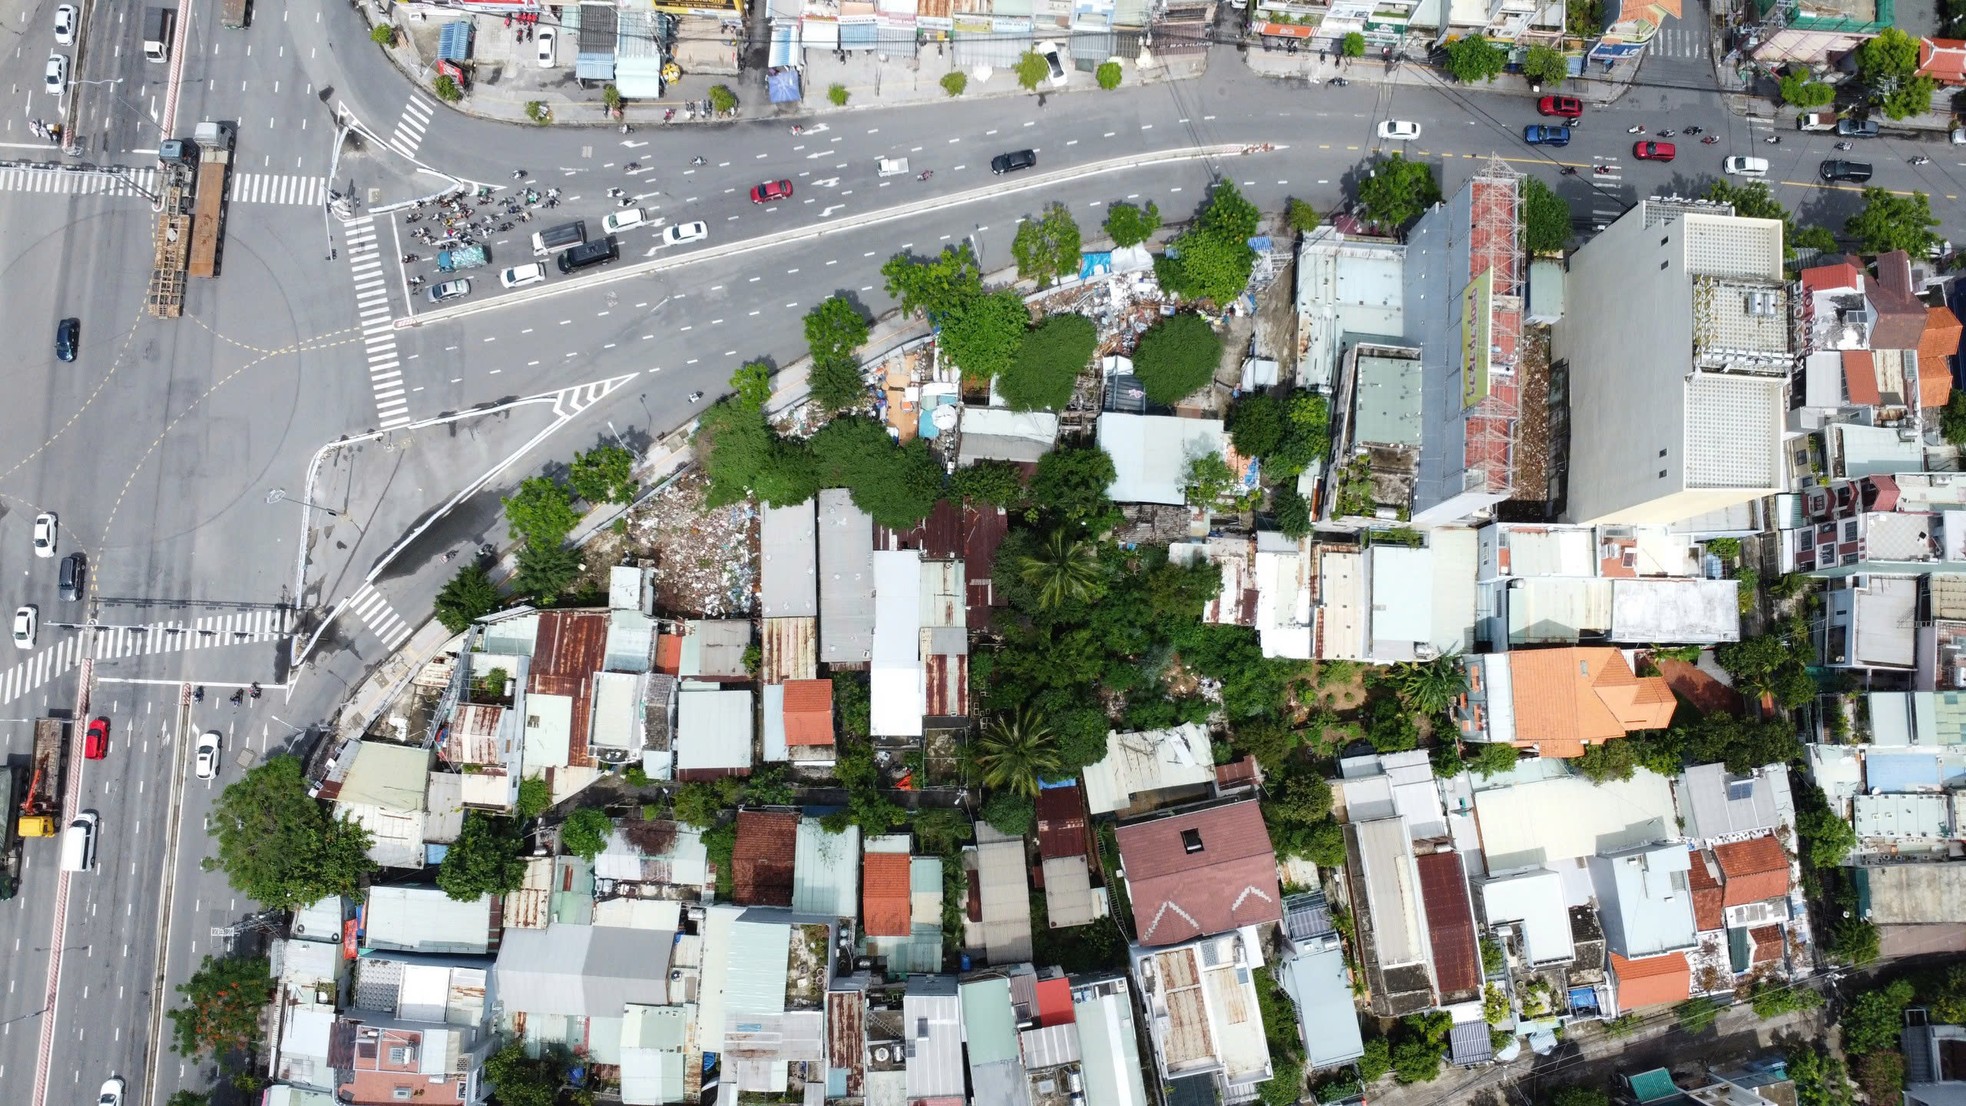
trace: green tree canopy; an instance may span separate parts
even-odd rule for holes
[[[1849,822],[1828,809],[1817,809],[1797,813],[1796,822],[1797,835],[1800,840],[1802,857],[1808,866],[1820,869],[1838,867],[1857,844],[1856,833]]]
[[[1020,56],[1014,66],[1014,70],[1019,86],[1026,90],[1034,91],[1049,75],[1050,71],[1048,62],[1034,51],[1029,51]]]
[[[886,527],[904,529],[925,518],[942,492],[943,473],[924,442],[919,440],[897,447],[880,423],[866,417],[836,417],[809,440],[812,475],[820,487],[847,487],[856,505]]]
[[[568,483],[575,494],[592,504],[632,502],[638,487],[633,475],[635,455],[620,444],[603,444],[592,450],[576,454],[569,468]]]
[[[1206,319],[1193,313],[1181,313],[1162,320],[1141,337],[1133,358],[1136,373],[1151,403],[1170,405],[1208,385],[1221,361],[1222,342]]]
[[[1021,837],[1034,831],[1036,818],[1033,798],[1019,791],[1005,790],[992,793],[984,803],[980,812],[982,820],[1004,834]]]
[[[550,1050],[535,1059],[527,1056],[523,1042],[514,1040],[487,1058],[483,1065],[483,1075],[501,1106],[554,1106],[563,1081],[564,1069],[559,1052]]]
[[[1903,1012],[1914,999],[1914,988],[1909,980],[1899,979],[1886,986],[1863,988],[1850,1000],[1839,1021],[1844,1051],[1850,1055],[1897,1049],[1903,1024]]]
[[[477,811],[466,811],[457,841],[449,845],[437,875],[437,884],[452,900],[468,902],[487,894],[504,894],[518,889],[525,876],[524,837],[512,819],[485,814]]]
[[[1603,1090],[1579,1085],[1570,1085],[1555,1089],[1546,1100],[1548,1106],[1609,1106],[1609,1097]]]
[[[1111,457],[1098,447],[1067,447],[1055,449],[1041,456],[1030,484],[1029,495],[1032,502],[1065,518],[1082,521],[1102,518],[1114,508],[1106,493],[1117,476]]]
[[[1051,530],[1031,552],[1019,555],[1014,562],[1016,570],[1026,585],[1032,588],[1040,609],[1052,609],[1068,604],[1082,604],[1096,600],[1104,591],[1105,569],[1099,559],[1097,546],[1089,540],[1074,537],[1062,527]]]
[[[1011,410],[1060,410],[1068,406],[1077,380],[1090,361],[1098,342],[1096,326],[1090,318],[1076,313],[1050,315],[1024,335],[1016,357],[998,380],[998,389]]]
[[[981,273],[979,264],[969,243],[945,247],[941,254],[931,258],[921,258],[906,254],[896,254],[881,266],[889,296],[899,301],[904,315],[920,311],[934,317],[981,294]]]
[[[520,593],[542,604],[550,604],[574,582],[580,572],[580,554],[578,549],[558,543],[538,544],[529,542],[519,548],[516,558],[515,586]]]
[[[1525,244],[1530,254],[1561,254],[1572,238],[1572,216],[1568,202],[1538,178],[1526,177],[1523,185],[1524,230]]]
[[[530,544],[560,544],[579,521],[579,513],[572,507],[572,498],[565,486],[548,476],[536,476],[523,481],[513,495],[502,500],[511,538]]]
[[[1860,43],[1854,53],[1858,79],[1876,94],[1910,78],[1917,72],[1920,49],[1919,40],[1895,27],[1889,27]]]
[[[1798,70],[1780,78],[1780,94],[1786,104],[1804,110],[1826,106],[1834,102],[1836,94],[1834,86],[1814,79],[1807,70]]]
[[[1396,231],[1410,224],[1442,197],[1431,165],[1422,161],[1410,161],[1400,154],[1393,154],[1375,164],[1369,177],[1359,185],[1358,199],[1369,221]]]
[[[1450,42],[1446,49],[1446,69],[1455,79],[1464,83],[1474,83],[1478,81],[1491,81],[1502,72],[1508,61],[1508,51],[1480,34],[1471,34]]]
[[[1365,36],[1356,30],[1345,34],[1340,41],[1340,51],[1343,56],[1349,58],[1361,57],[1364,53],[1366,46]]]
[[[604,849],[609,835],[613,831],[614,821],[603,810],[593,807],[582,807],[572,812],[561,827],[560,840],[568,852],[590,861]]]
[[[451,633],[461,633],[477,619],[500,609],[504,602],[504,596],[482,565],[475,563],[464,566],[439,592],[434,600],[434,612],[438,621]]]
[[[334,894],[357,898],[364,878],[376,867],[367,854],[371,836],[359,823],[330,817],[319,802],[307,793],[298,758],[277,755],[260,763],[223,790],[207,824],[218,843],[217,867],[226,872],[232,887],[272,910],[290,910]]]
[[[1939,239],[1933,229],[1939,220],[1931,213],[1928,196],[1920,191],[1901,196],[1881,188],[1864,188],[1864,207],[1845,222],[1845,232],[1855,239],[1862,253],[1882,253],[1901,249],[1915,259],[1924,258]]]
[[[806,315],[804,322],[805,333],[812,362],[808,375],[813,400],[830,412],[855,407],[866,400],[866,387],[861,375],[857,351],[867,340],[870,326],[857,307],[843,296],[836,295],[828,298]]]
[[[761,411],[771,395],[771,370],[769,365],[760,361],[753,361],[740,366],[733,374],[730,380],[731,389],[740,406]]]
[[[1282,440],[1285,427],[1285,406],[1283,400],[1268,393],[1252,392],[1237,399],[1228,412],[1227,427],[1237,452],[1246,457],[1267,458],[1275,452]]]
[[[1024,472],[1015,462],[985,459],[960,467],[951,475],[948,490],[952,500],[1003,506],[1009,506],[1020,501],[1024,495]]]
[[[996,292],[974,296],[942,313],[938,348],[971,379],[990,379],[997,377],[1009,367],[1022,347],[1030,313],[1015,290],[1003,289]]]
[[[1147,241],[1161,225],[1161,215],[1156,204],[1150,201],[1141,207],[1125,202],[1117,202],[1109,205],[1104,228],[1117,246],[1123,248],[1141,244]]]
[[[1079,272],[1081,253],[1081,230],[1063,204],[1053,202],[1038,217],[1025,219],[1019,224],[1011,249],[1020,277],[1035,280],[1039,288],[1045,288],[1062,275]]]
[[[1954,390],[1940,416],[1941,434],[1945,441],[1956,446],[1966,446],[1966,390]]]
[[[1524,79],[1553,89],[1559,86],[1568,76],[1568,59],[1557,49],[1543,45],[1533,45],[1527,51],[1521,66],[1521,72]]]
[[[1242,195],[1230,180],[1216,182],[1196,224],[1169,244],[1168,253],[1155,264],[1158,277],[1170,288],[1185,297],[1222,304],[1237,297],[1246,288],[1256,256],[1248,241],[1261,224],[1260,211]]]
[[[1109,91],[1118,88],[1123,78],[1123,70],[1118,62],[1109,60],[1098,65],[1095,70],[1095,81],[1101,89]]]
[[[1409,707],[1429,716],[1444,714],[1467,688],[1467,678],[1460,656],[1453,654],[1445,654],[1426,661],[1408,661],[1394,665],[1389,673],[1389,678]]]
[[[1327,454],[1330,443],[1328,416],[1328,402],[1324,396],[1305,390],[1290,395],[1285,402],[1285,420],[1282,434],[1275,450],[1265,458],[1268,476],[1279,479],[1295,477]]]
[[[190,1060],[208,1054],[221,1058],[232,1052],[250,1049],[259,1038],[262,1018],[275,990],[269,962],[265,957],[228,956],[222,959],[207,955],[196,973],[175,988],[186,1004],[167,1012],[173,1024],[173,1049]]]
[[[1184,473],[1182,489],[1189,504],[1202,508],[1211,508],[1221,503],[1235,485],[1237,473],[1218,452],[1201,452],[1190,458]]]

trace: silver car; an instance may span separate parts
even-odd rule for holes
[[[428,300],[434,304],[466,296],[471,292],[471,285],[469,279],[454,279],[437,284],[428,290]]]
[[[69,62],[67,56],[59,53],[51,53],[46,63],[44,71],[44,85],[46,92],[60,96],[65,90]]]

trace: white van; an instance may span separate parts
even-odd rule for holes
[[[85,811],[68,826],[62,839],[61,870],[69,872],[92,871],[96,865],[96,836],[100,818],[94,811]]]
[[[633,207],[619,212],[607,215],[603,220],[604,233],[611,234],[645,225],[650,220],[650,214],[645,208]]]
[[[1766,175],[1769,169],[1769,162],[1763,158],[1736,155],[1725,158],[1724,171],[1729,174],[1750,177],[1761,177]]]

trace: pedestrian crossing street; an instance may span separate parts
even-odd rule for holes
[[[130,168],[112,172],[75,172],[56,169],[11,167],[0,169],[0,191],[109,196],[148,199],[159,187],[157,168]],[[317,207],[325,203],[328,189],[326,179],[310,175],[234,172],[228,187],[228,202]]]
[[[389,430],[410,424],[401,360],[398,353],[386,275],[374,216],[362,216],[343,223],[344,246],[355,284],[358,311],[380,429]]]
[[[10,702],[75,668],[84,658],[97,661],[276,640],[292,632],[292,612],[284,609],[264,609],[196,619],[188,622],[161,622],[135,626],[104,626],[80,630],[44,628],[41,635],[62,634],[61,639],[0,673],[0,703]]]
[[[406,105],[389,142],[390,146],[406,157],[414,158],[435,109],[435,102],[421,97],[412,97]]]
[[[392,608],[388,601],[371,583],[365,585],[349,597],[342,609],[353,612],[381,641],[385,648],[393,654],[409,637],[414,629]]]
[[[1626,207],[1622,198],[1622,166],[1615,160],[1597,157],[1589,171],[1592,186],[1590,219],[1595,231],[1601,231],[1622,216]],[[1594,170],[1600,167],[1609,171],[1598,173]]]
[[[1660,29],[1647,48],[1647,54],[1669,58],[1706,59],[1709,55],[1710,44],[1708,31],[1702,22],[1703,12],[1696,8],[1692,21],[1683,18],[1672,20]]]

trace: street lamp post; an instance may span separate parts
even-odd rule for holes
[[[289,496],[284,488],[274,488],[267,493],[266,502],[270,504],[287,501],[320,511],[331,517],[341,517],[341,512],[335,509],[303,499]]]

